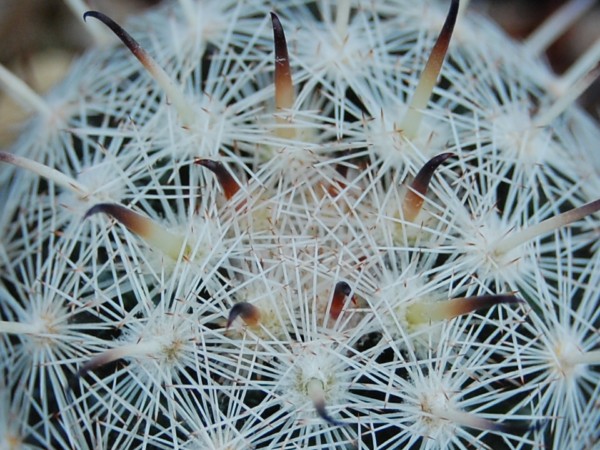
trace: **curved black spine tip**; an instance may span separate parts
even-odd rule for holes
[[[336,284],[334,292],[334,295],[342,294],[348,297],[351,293],[351,287],[345,281],[341,281]]]
[[[411,185],[414,190],[423,195],[427,193],[432,177],[439,166],[449,158],[455,156],[455,153],[447,152],[435,156],[425,163],[416,175]]]
[[[438,167],[449,158],[456,156],[453,152],[446,152],[435,156],[428,161],[419,172],[416,178],[420,176],[424,177],[428,174],[433,174]]]
[[[256,307],[248,302],[240,302],[235,304],[234,304],[229,313],[229,314],[226,326],[226,330],[228,330],[234,321],[239,317],[245,320],[249,319],[252,315],[256,313]]]
[[[275,61],[276,65],[284,65],[289,63],[288,51],[285,33],[282,25],[278,16],[273,12],[270,13],[271,16],[273,32],[276,56]]]
[[[242,314],[246,307],[244,302],[240,302],[233,305],[233,306],[230,310],[226,326],[226,330],[228,330],[233,322]]]
[[[272,22],[274,27],[282,28],[281,25],[278,15],[273,11],[271,11],[270,14]]]
[[[490,305],[488,306],[493,306],[497,304],[524,304],[525,302],[524,300],[517,297],[513,295],[504,294],[498,294],[494,295],[484,295],[476,297],[480,303]]]
[[[91,370],[95,369],[98,365],[97,357],[94,357],[89,360],[82,365],[77,372],[75,376],[76,381],[77,380],[81,378],[86,376]]]
[[[86,21],[89,16],[100,21],[110,29],[130,50],[137,58],[144,58],[144,53],[137,41],[115,21],[106,15],[98,11],[91,10],[84,13],[83,20]]]
[[[224,164],[218,161],[202,158],[198,158],[194,160],[194,165],[199,165],[205,167],[214,172],[224,169]]]
[[[458,14],[459,9],[460,5],[460,0],[452,0],[452,1],[446,21],[448,22],[448,26],[452,28],[454,28]]]
[[[549,420],[539,420],[535,422],[526,422],[528,421],[513,423],[496,423],[493,428],[493,431],[506,434],[518,435],[522,435],[526,433],[539,431],[543,429],[548,424]]]
[[[102,13],[98,11],[92,10],[89,11],[87,11],[83,14],[83,18],[84,22],[87,22],[87,18],[90,17],[96,18],[97,20],[111,22],[113,21],[109,17]]]
[[[336,426],[344,426],[347,425],[343,422],[338,421],[331,417],[328,413],[324,404],[316,404],[315,407],[317,414],[325,421],[331,425]]]
[[[91,207],[85,214],[82,220],[86,220],[87,219],[91,216],[100,213],[105,213],[107,209],[108,209],[113,205],[109,203],[100,203]]]

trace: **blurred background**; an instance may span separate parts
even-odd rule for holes
[[[63,77],[73,59],[92,43],[80,17],[74,15],[63,0],[0,0],[0,62],[16,74],[37,91],[43,93]],[[495,20],[511,35],[518,39],[525,37],[558,8],[565,4],[568,0],[472,0],[472,7],[481,11]],[[574,60],[600,37],[600,1],[596,6],[580,20],[548,50],[548,58],[555,71],[560,73],[570,66]],[[86,0],[90,8],[100,10],[122,23],[126,17],[158,4],[159,0]],[[8,146],[18,131],[16,125],[25,118],[25,113],[0,90],[0,149]],[[579,100],[596,118],[600,118],[600,82],[597,81]]]

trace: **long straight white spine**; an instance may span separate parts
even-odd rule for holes
[[[350,0],[338,0],[336,8],[336,22],[335,26],[336,32],[342,42],[346,38],[348,30],[348,26],[349,22],[351,5],[350,4]]]
[[[563,6],[551,16],[528,37],[524,42],[525,51],[535,55],[540,55],[582,16],[594,6],[597,0],[572,0]]]
[[[28,112],[34,111],[47,118],[51,117],[54,114],[52,110],[44,99],[40,96],[24,82],[0,63],[0,86],[4,89],[7,94],[17,102]]]

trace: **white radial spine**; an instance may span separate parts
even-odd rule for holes
[[[600,61],[600,39],[598,39],[562,76],[559,81],[560,85],[565,89],[568,89],[582,79],[589,73],[593,71]]]
[[[16,101],[25,109],[29,112],[34,111],[46,117],[51,117],[53,113],[47,102],[25,83],[11,72],[4,66],[0,63],[0,85],[10,97]]]
[[[545,220],[539,223],[525,228],[507,237],[502,239],[496,244],[495,249],[496,253],[505,253],[535,238],[551,232],[595,213],[600,209],[600,199],[565,212]]]
[[[577,355],[573,355],[569,357],[569,361],[573,364],[600,365],[600,350],[595,350],[593,351],[585,352]]]
[[[350,0],[338,0],[336,8],[336,21],[335,25],[336,33],[342,42],[347,37],[351,6],[350,4]]]
[[[567,89],[561,89],[562,94],[552,106],[535,120],[535,127],[541,128],[548,126],[562,113],[579,98],[598,77],[600,74],[600,65],[588,73],[581,79],[576,81],[575,84]]]
[[[191,25],[193,25],[193,19],[195,16],[195,12],[197,8],[196,8],[191,0],[179,0],[179,4],[180,4],[185,16]]]
[[[0,152],[0,162],[8,163],[28,170],[76,194],[81,197],[87,197],[92,194],[82,185],[72,178],[57,170],[32,160],[5,152]]]
[[[582,16],[594,6],[597,0],[572,0],[563,6],[551,16],[528,37],[524,42],[524,46],[527,52],[536,55],[540,55]]]
[[[0,333],[7,334],[23,335],[32,334],[37,334],[40,330],[36,327],[31,324],[18,322],[6,321],[0,321]]]

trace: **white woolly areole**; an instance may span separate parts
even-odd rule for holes
[[[315,410],[313,393],[316,386],[321,389],[324,397],[325,406],[341,404],[347,396],[348,379],[345,375],[340,359],[331,348],[332,343],[322,340],[305,343],[294,344],[292,351],[286,362],[289,365],[278,386],[278,393],[298,411],[299,419],[306,420],[317,419],[318,415]]]

